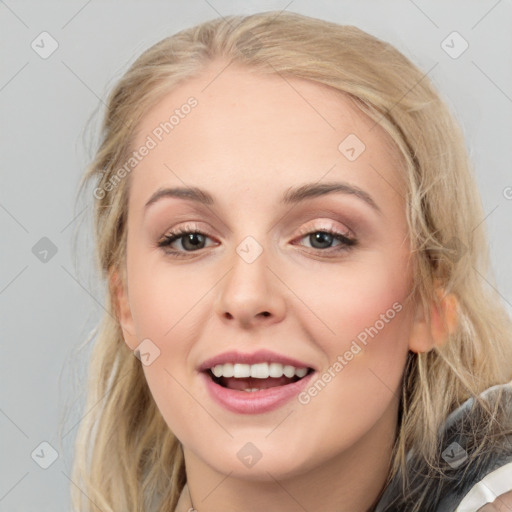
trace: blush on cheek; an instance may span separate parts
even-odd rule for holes
[[[404,362],[408,349],[410,322],[408,311],[400,301],[395,299],[402,296],[388,291],[388,293],[371,297],[352,305],[346,304],[345,312],[339,315],[336,325],[337,332],[343,333],[342,342],[336,343],[336,352],[340,356],[344,365],[356,366],[362,370],[370,368],[383,372],[395,372],[398,365]]]

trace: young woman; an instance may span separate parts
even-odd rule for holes
[[[213,20],[167,38],[146,51],[123,76],[109,97],[100,148],[83,181],[93,183],[98,261],[108,285],[108,312],[99,328],[91,363],[88,408],[79,433],[74,474],[76,510],[181,512],[332,511],[483,511],[512,509],[512,363],[511,322],[490,283],[482,211],[461,132],[426,76],[396,49],[358,29],[290,13],[270,13]]]

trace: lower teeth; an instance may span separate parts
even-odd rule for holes
[[[247,392],[252,392],[261,391],[257,388],[245,388],[244,391]]]

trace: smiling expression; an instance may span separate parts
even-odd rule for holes
[[[134,147],[140,147],[161,123],[192,96],[198,104],[159,140],[131,173],[127,227],[127,288],[121,320],[127,345],[133,350],[146,338],[159,349],[159,356],[143,369],[151,392],[167,424],[183,444],[190,459],[219,471],[265,479],[267,470],[276,475],[299,474],[364,446],[369,450],[385,437],[392,439],[396,425],[400,382],[411,340],[415,308],[407,299],[413,285],[401,163],[386,133],[336,90],[301,79],[255,74],[233,64],[219,74],[225,63],[214,62],[196,77],[179,85],[147,113],[139,125]],[[363,346],[307,405],[296,399],[304,388],[300,375],[273,377],[271,389],[256,391],[266,374],[255,374],[241,391],[228,390],[217,381],[234,382],[229,364],[281,363],[306,368],[309,387],[352,347],[354,342],[397,302],[401,310]],[[251,469],[242,464],[237,452],[250,441],[261,454],[261,460]],[[262,406],[256,397],[260,392],[269,395],[270,406]],[[246,376],[247,366],[237,368]],[[292,391],[275,390],[295,386]],[[261,365],[256,371],[270,371]]]

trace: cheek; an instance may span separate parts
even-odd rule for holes
[[[321,312],[321,317],[331,333],[330,338],[336,346],[337,340],[344,341],[373,336],[379,336],[382,344],[388,338],[393,338],[408,325],[408,316],[405,312],[405,300],[411,289],[412,277],[405,269],[405,265],[400,265],[388,260],[375,258],[371,265],[367,261],[345,267],[341,265],[339,271],[326,273],[324,277],[320,276],[314,281],[326,283],[322,288],[318,288],[319,293],[311,294],[313,304],[311,309]],[[303,294],[307,293],[305,288]]]
[[[320,369],[318,380],[313,382],[301,397],[305,410],[310,412],[311,430],[317,429],[331,443],[342,445],[353,443],[382,417],[390,418],[395,414],[402,376],[408,352],[408,340],[411,323],[411,313],[404,300],[409,290],[403,283],[392,280],[388,274],[346,277],[343,282],[354,285],[345,293],[331,294],[331,300],[319,305],[326,316],[322,317],[335,333],[319,334],[322,330],[316,329],[316,340],[327,357],[326,366]],[[344,436],[339,437],[339,424],[343,424]],[[319,437],[318,443],[324,443]]]
[[[190,273],[171,271],[164,263],[158,262],[152,265],[150,256],[141,258],[139,265],[132,264],[132,278],[130,291],[133,317],[138,340],[150,339],[156,348],[158,355],[151,364],[143,367],[146,380],[156,404],[168,426],[179,439],[188,439],[187,432],[198,413],[198,406],[191,394],[191,373],[187,363],[191,342],[195,338],[194,330],[201,322],[197,315],[201,308],[198,303],[205,294],[205,279],[201,281],[197,275],[191,279]]]
[[[340,270],[319,277],[315,282],[325,282],[322,292],[312,296],[311,310],[321,312],[322,326],[317,321],[311,323],[311,337],[316,340],[321,349],[326,355],[325,379],[334,384],[328,384],[324,397],[318,404],[337,403],[341,409],[357,411],[361,420],[368,414],[377,414],[393,397],[398,391],[408,351],[410,330],[412,325],[412,313],[406,299],[410,292],[412,283],[412,274],[406,270],[405,257],[401,262],[396,258],[374,255],[371,265],[368,260],[355,262],[350,268],[340,265]]]
[[[162,259],[158,254],[134,254],[129,270],[130,299],[136,330],[139,337],[154,337],[161,340],[178,339],[177,333],[187,324],[194,320],[195,316],[194,306],[198,304],[209,288],[204,273],[186,271],[179,268],[172,269],[171,264]]]

